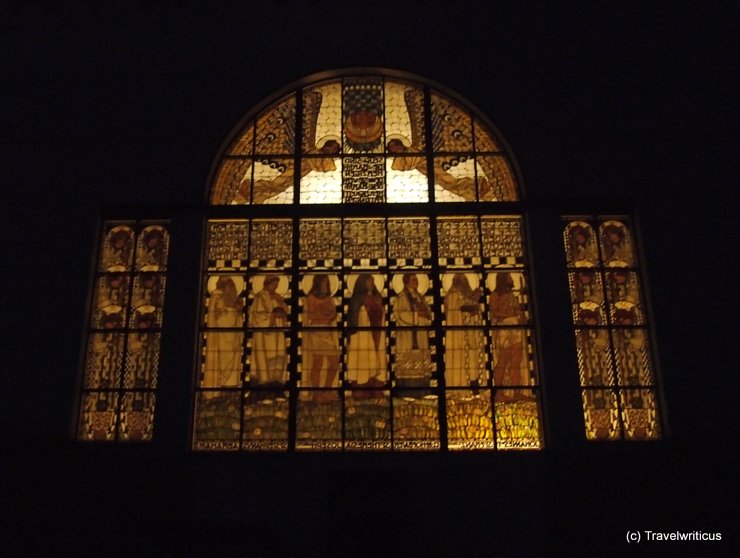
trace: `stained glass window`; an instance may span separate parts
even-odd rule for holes
[[[661,431],[647,317],[640,282],[640,273],[630,221],[626,216],[596,216],[592,217],[566,217],[564,232],[565,253],[568,266],[573,320],[574,325],[587,438],[592,440],[655,439],[661,437]]]
[[[169,242],[169,235],[165,222],[105,222],[97,261],[77,431],[77,439],[99,441],[149,441],[153,436],[154,413],[159,366],[161,334]]]

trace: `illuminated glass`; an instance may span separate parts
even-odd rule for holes
[[[164,223],[106,222],[101,240],[90,319],[77,433],[78,439],[89,441],[147,441],[153,439],[155,395],[158,381],[161,335],[169,243],[169,234]]]
[[[625,217],[565,217],[564,240],[571,299],[587,438],[591,440],[657,439],[661,433],[647,322],[640,289],[640,273],[634,248],[629,220]]]

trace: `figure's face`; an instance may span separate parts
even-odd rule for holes
[[[155,236],[153,236],[149,238],[147,242],[147,246],[151,249],[155,248],[158,244],[160,240]]]
[[[366,290],[367,292],[371,292],[373,291],[375,286],[374,284],[374,280],[372,276],[369,276],[366,280],[365,284]]]
[[[584,285],[588,285],[591,284],[592,280],[591,276],[589,274],[585,273],[580,273],[578,276],[580,283]]]
[[[580,232],[577,232],[574,236],[575,241],[577,244],[582,245],[586,243],[586,239],[584,234]]]
[[[328,294],[329,290],[329,284],[328,277],[324,276],[319,276],[319,278],[317,282],[318,292],[321,294]]]
[[[621,240],[620,235],[616,232],[609,232],[608,237],[609,241],[613,244],[618,244]]]
[[[415,291],[418,289],[419,283],[418,277],[416,275],[412,275],[408,280],[407,283],[407,287],[411,290]]]
[[[271,294],[275,293],[276,290],[278,285],[278,281],[272,281],[268,282],[265,282],[264,286],[265,290],[266,290]]]

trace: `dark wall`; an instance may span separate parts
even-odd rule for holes
[[[626,529],[722,531],[725,542],[706,549],[710,556],[730,550],[737,513],[736,459],[728,449],[739,438],[733,355],[737,334],[731,266],[736,242],[729,170],[738,132],[731,105],[732,47],[738,28],[737,5],[717,3],[709,7],[656,2],[643,7],[602,2],[517,3],[368,2],[355,6],[330,2],[218,3],[215,7],[193,2],[76,3],[11,2],[0,7],[3,88],[2,143],[3,348],[1,408],[5,505],[14,519],[5,532],[13,551],[75,549],[82,555],[147,553],[160,544],[172,556],[208,553],[274,555],[363,553],[405,555],[513,554],[534,555],[627,555],[637,550],[625,542]],[[606,200],[633,205],[639,218],[670,433],[656,444],[587,445],[569,432],[570,409],[554,420],[549,448],[535,454],[379,456],[311,455],[195,455],[186,453],[192,347],[184,347],[161,376],[172,388],[160,400],[162,435],[148,448],[81,447],[70,438],[93,248],[100,209],[122,204],[134,207],[197,208],[202,202],[210,166],[228,132],[247,110],[281,86],[319,70],[372,65],[406,70],[449,86],[483,110],[504,134],[519,162],[529,201]],[[171,295],[195,301],[197,276],[187,274],[189,246],[173,244],[187,278]],[[556,271],[540,270],[540,285],[559,281],[558,247],[541,241],[541,262],[552,261]],[[181,339],[193,331],[192,307],[181,307],[169,339]],[[654,554],[681,550],[656,544],[639,548]],[[550,369],[553,387],[564,372]],[[194,209],[183,226],[196,224]]]

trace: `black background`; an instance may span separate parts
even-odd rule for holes
[[[30,2],[7,2],[0,7],[2,98],[2,379],[3,493],[5,548],[18,555],[70,550],[82,555],[341,555],[608,555],[698,553],[700,543],[626,544],[626,530],[722,532],[723,540],[700,551],[719,556],[737,545],[737,368],[736,223],[736,179],[729,169],[738,149],[736,96],[738,4],[662,2],[340,2]],[[576,435],[537,454],[342,456],[195,455],[187,453],[186,425],[149,447],[118,448],[77,445],[70,436],[96,227],[101,210],[121,204],[136,207],[200,206],[211,165],[229,131],[250,108],[282,86],[317,71],[362,66],[407,70],[451,87],[487,114],[506,138],[521,167],[528,201],[628,200],[639,218],[669,426],[667,439],[655,444],[586,444]],[[161,409],[174,425],[188,414],[192,347],[184,347],[181,362],[172,363],[173,397]],[[174,250],[199,250],[198,238]],[[180,287],[195,301],[197,284]]]

